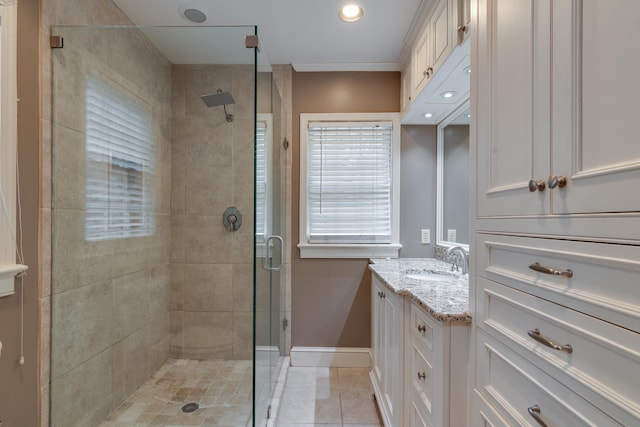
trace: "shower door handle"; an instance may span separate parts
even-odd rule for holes
[[[262,266],[264,270],[271,271],[278,271],[282,269],[284,260],[284,242],[281,236],[275,235],[271,235],[266,239],[265,244],[265,252],[266,256],[262,258]],[[278,240],[280,243],[280,264],[277,266],[268,266],[266,261],[269,257],[270,252],[269,249],[269,245],[272,239]]]

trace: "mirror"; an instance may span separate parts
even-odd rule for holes
[[[469,132],[470,117],[469,101],[467,101],[438,125],[437,156],[437,244],[444,246],[461,246],[468,251],[469,235]]]

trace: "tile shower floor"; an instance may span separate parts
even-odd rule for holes
[[[245,427],[251,420],[251,407],[252,361],[207,361],[171,359],[126,401],[116,409],[100,427],[133,427],[154,426],[177,427],[193,426],[220,427],[226,426]],[[278,414],[278,427],[366,427],[382,425],[372,394],[367,368],[321,368],[289,367]],[[181,407],[189,402],[196,402],[201,406],[195,412],[183,413]]]
[[[132,427],[161,426],[170,427],[201,426],[214,427],[231,426],[245,427],[250,420],[252,405],[252,361],[198,360],[170,359],[142,386],[114,411],[100,427]],[[186,403],[197,402],[200,408],[190,413],[184,413],[181,409]]]

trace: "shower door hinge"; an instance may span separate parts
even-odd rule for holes
[[[260,51],[259,44],[259,37],[256,35],[247,35],[244,37],[245,43],[245,47],[248,48],[255,48],[259,51]]]
[[[284,330],[285,332],[287,328],[289,323],[288,320],[289,319],[284,318],[282,321],[283,332]]]
[[[51,36],[50,37],[50,48],[63,48],[63,37],[61,36],[57,36],[53,35]]]
[[[285,150],[287,150],[289,146],[289,142],[287,138],[284,138],[283,142],[283,146]]]

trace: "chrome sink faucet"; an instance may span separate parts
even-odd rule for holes
[[[446,259],[453,264],[451,270],[460,271],[458,266],[462,266],[462,274],[468,274],[468,255],[466,251],[462,247],[458,246],[454,246],[449,248],[446,252]]]

